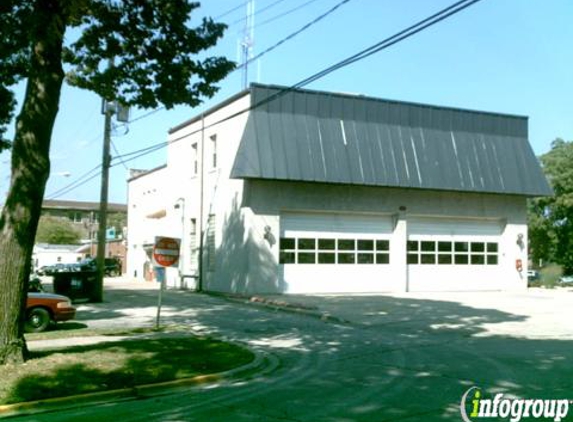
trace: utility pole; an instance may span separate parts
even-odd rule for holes
[[[111,133],[111,119],[114,112],[114,103],[103,99],[102,110],[105,116],[104,131],[104,137],[102,159],[102,170],[99,213],[98,222],[98,234],[97,239],[98,243],[97,250],[97,269],[96,282],[92,292],[91,301],[96,302],[103,302],[103,281],[105,273],[106,234],[107,224],[108,193],[109,177],[109,170],[111,159],[110,153]]]
[[[255,4],[255,0],[250,0],[247,4],[246,17],[244,31],[244,35],[243,39],[241,43],[243,67],[243,89],[246,89],[248,86],[248,72],[249,60],[251,60],[253,56],[254,34],[254,26]]]

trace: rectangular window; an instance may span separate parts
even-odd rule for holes
[[[299,252],[297,255],[298,260],[298,264],[315,264],[316,262],[316,255],[313,251],[312,253],[306,252]]]
[[[293,238],[281,238],[280,241],[280,249],[295,249],[295,239]]]
[[[334,264],[336,260],[336,256],[335,253],[319,253],[318,256],[318,263],[321,264]]]
[[[283,251],[281,251],[279,255],[279,263],[282,264],[294,264],[295,262],[295,252]]]
[[[379,251],[389,251],[389,240],[376,240],[376,250]]]
[[[387,253],[377,253],[376,256],[376,264],[389,264],[390,260],[390,255]]]
[[[211,164],[213,169],[217,168],[217,135],[215,134],[210,136],[212,157]]]
[[[358,264],[373,264],[374,262],[374,254],[372,253],[359,253],[358,252],[357,257]]]
[[[471,252],[484,252],[485,250],[485,244],[482,242],[472,242],[471,245]]]
[[[438,251],[441,252],[451,252],[452,250],[452,242],[443,241],[439,241],[441,242],[438,242]]]
[[[407,257],[407,264],[418,264],[419,260],[418,254],[408,254]]]
[[[215,233],[215,214],[211,214],[208,216],[207,229],[207,240],[208,262],[208,271],[215,271],[216,250]]]
[[[485,263],[485,256],[483,255],[477,254],[472,254],[471,257],[471,264],[474,265],[484,265]]]
[[[421,264],[435,264],[436,259],[434,254],[421,254]]]
[[[451,265],[452,263],[452,258],[451,254],[439,254],[438,257],[438,264],[441,265]]]
[[[355,254],[353,253],[340,253],[339,251],[338,256],[338,263],[341,264],[354,264],[355,262]]]
[[[435,250],[435,242],[431,241],[422,241],[421,244],[421,251],[426,252],[436,251]]]
[[[454,247],[455,252],[469,252],[469,247],[468,242],[455,242]]]
[[[355,250],[355,240],[351,239],[338,239],[338,249],[341,250],[347,251],[351,250]]]
[[[191,145],[192,151],[192,174],[197,176],[198,172],[198,163],[199,159],[198,150],[198,145],[199,144],[195,143]]]
[[[487,255],[487,265],[497,265],[498,263],[498,256],[496,255]]]
[[[457,265],[467,265],[468,263],[468,255],[464,254],[456,254],[454,259],[454,263]]]
[[[419,249],[419,242],[417,241],[408,241],[407,244],[407,250],[410,251],[418,251]]]
[[[321,250],[334,250],[336,245],[335,239],[319,239],[318,242],[318,248]]]
[[[362,250],[367,251],[374,250],[374,241],[372,240],[359,240],[357,241],[358,245],[358,250]]]
[[[190,234],[192,235],[196,235],[197,233],[197,222],[195,218],[191,218],[190,221]]]
[[[316,239],[306,238],[300,238],[302,239],[298,239],[297,244],[299,250],[314,250],[316,247]]]
[[[498,251],[498,244],[496,243],[487,243],[487,252],[490,253],[497,253]]]

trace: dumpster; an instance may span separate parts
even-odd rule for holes
[[[63,295],[68,297],[72,300],[83,299],[90,299],[95,285],[97,272],[93,271],[72,271],[70,272],[59,272],[53,274],[53,289],[54,293]]]

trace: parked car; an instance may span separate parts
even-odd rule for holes
[[[569,276],[564,276],[560,277],[559,282],[562,284],[569,284],[573,285],[573,275],[567,275]]]
[[[25,331],[31,333],[41,332],[46,330],[52,323],[67,321],[75,318],[76,310],[71,304],[71,300],[68,297],[44,292],[41,283],[38,279],[31,279],[29,283],[27,298],[26,310]]]
[[[112,277],[121,275],[122,269],[121,260],[117,258],[104,258],[105,271],[105,276]],[[78,263],[82,271],[97,271],[97,264],[96,260],[92,258],[88,258],[83,260]]]
[[[527,272],[527,276],[529,281],[534,281],[539,279],[539,275],[538,271],[532,270],[528,270]]]

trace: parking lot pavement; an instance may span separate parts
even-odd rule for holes
[[[433,321],[436,327],[454,328],[470,323],[479,329],[479,336],[505,335],[533,339],[573,339],[573,328],[570,323],[573,318],[573,288],[559,288],[553,289],[531,288],[523,291],[505,292],[494,291],[488,292],[443,292],[397,293],[358,295],[335,294],[331,295],[268,295],[259,297],[272,303],[285,302],[294,307],[298,305],[307,309],[315,309],[318,314],[332,315],[341,320],[366,326],[401,324],[418,320]],[[484,310],[495,309],[512,316],[506,320],[491,322],[479,316],[479,309]],[[449,315],[449,308],[459,310]]]

